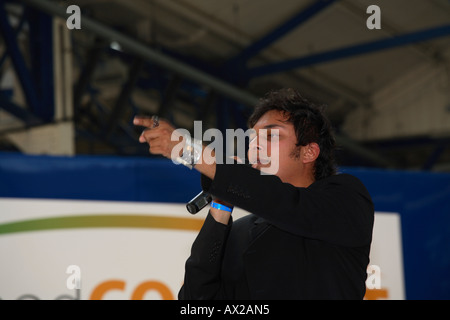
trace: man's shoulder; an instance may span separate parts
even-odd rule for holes
[[[316,181],[313,185],[318,188],[322,189],[326,188],[327,189],[331,187],[342,188],[356,192],[361,194],[370,199],[370,195],[365,185],[360,179],[353,175],[346,173],[339,173],[334,175],[333,175],[323,179]]]
[[[330,184],[334,183],[349,185],[359,185],[363,186],[363,184],[361,180],[355,176],[347,173],[337,173],[339,174],[332,175],[323,179],[316,181],[319,184]]]

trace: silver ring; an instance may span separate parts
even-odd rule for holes
[[[153,120],[153,124],[152,128],[155,128],[159,126],[159,117],[157,115],[153,115],[151,119]]]

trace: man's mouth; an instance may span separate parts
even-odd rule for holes
[[[270,162],[270,159],[266,158],[259,158],[257,159],[256,159],[255,163],[252,164],[252,167],[256,169],[261,169],[259,168],[264,167],[269,166]]]

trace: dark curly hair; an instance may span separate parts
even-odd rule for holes
[[[299,147],[314,142],[318,144],[320,148],[320,153],[315,162],[314,171],[315,180],[319,180],[330,176],[336,174],[335,150],[336,144],[331,125],[328,119],[324,114],[322,106],[317,106],[306,99],[295,89],[288,88],[270,92],[264,97],[260,99],[248,121],[249,128],[252,128],[265,113],[272,110],[277,110],[281,111],[288,117],[287,121],[293,124],[297,139],[297,150],[291,155],[298,156]]]

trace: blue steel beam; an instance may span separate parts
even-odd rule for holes
[[[450,25],[445,25],[420,31],[405,34],[386,39],[377,40],[377,41],[360,44],[311,55],[299,58],[275,63],[253,68],[248,71],[250,77],[256,77],[270,74],[283,72],[332,61],[339,59],[348,58],[359,55],[371,53],[379,51],[431,40],[436,38],[450,36]]]
[[[37,109],[33,109],[34,114],[46,121],[52,121],[54,114],[54,86],[53,53],[53,18],[46,14],[33,9],[27,9],[28,15],[28,23],[30,27],[29,34],[31,65],[31,71],[37,91],[39,102]]]
[[[115,40],[128,52],[141,57],[158,65],[163,68],[177,73],[191,80],[214,89],[219,93],[237,100],[247,105],[254,106],[258,99],[253,95],[246,91],[219,78],[201,71],[191,66],[170,57],[150,47],[143,43],[133,39],[129,36],[119,32],[100,23],[88,17],[82,15],[80,18],[82,22],[82,28],[84,32],[91,32],[101,37],[110,41]],[[49,14],[67,19],[66,8],[56,4],[52,1],[44,0],[21,0],[20,2],[38,9]]]
[[[14,103],[0,91],[0,108],[6,111],[17,118],[23,121],[27,126],[31,126],[38,125],[42,123],[42,121],[29,111],[19,106],[18,106]]]
[[[37,110],[39,103],[38,96],[30,73],[28,69],[24,58],[21,53],[17,43],[14,29],[10,26],[8,15],[5,8],[5,2],[0,0],[0,33],[3,38],[7,48],[7,51],[11,59],[23,89],[28,107],[32,110]]]
[[[288,33],[300,25],[304,23],[338,0],[319,0],[314,2],[306,8],[302,10],[287,21],[282,24],[249,46],[236,56],[229,61],[231,62],[242,61],[246,61],[257,54]]]
[[[14,35],[16,38],[18,33],[19,34],[25,24],[26,20],[26,10],[24,10],[24,12],[21,17],[20,21],[18,25],[14,31]],[[0,59],[0,69],[6,60],[8,56],[8,52],[6,50],[3,55]]]

